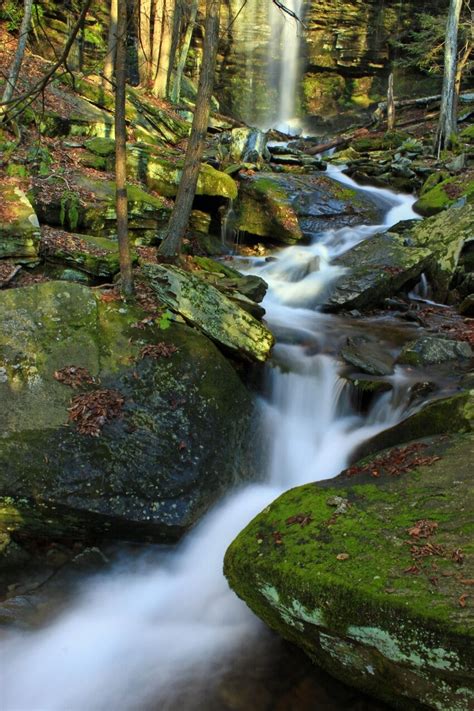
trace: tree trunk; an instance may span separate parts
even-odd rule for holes
[[[118,0],[111,0],[108,33],[108,39],[107,52],[104,63],[104,77],[112,84],[115,66],[116,45],[117,27],[118,5]]]
[[[7,104],[12,98],[17,82],[23,60],[30,28],[33,4],[33,0],[24,0],[24,11],[19,33],[19,38],[14,58],[10,67],[6,81],[6,85],[3,94],[1,103],[6,106],[0,106],[0,122],[1,122],[8,108]]]
[[[122,292],[126,295],[133,294],[132,268],[128,232],[128,206],[126,181],[127,177],[126,160],[126,120],[125,116],[126,96],[127,31],[127,0],[118,0],[118,11],[116,29],[116,52],[115,73],[116,79],[115,102],[115,131],[116,153],[115,158],[117,233],[118,239]]]
[[[442,149],[446,149],[450,147],[452,140],[452,136],[457,133],[457,122],[456,118],[457,110],[457,106],[455,86],[456,80],[458,35],[459,25],[459,21],[463,0],[450,0],[450,5],[446,33],[444,65],[444,75],[440,115],[440,118],[436,134],[434,147],[435,153],[439,156]]]
[[[185,35],[180,51],[176,71],[173,89],[171,99],[174,103],[179,103],[181,95],[181,90],[182,80],[191,42],[197,15],[199,0],[192,0],[192,4]]]
[[[395,127],[395,111],[394,88],[394,76],[392,71],[389,77],[388,83],[387,100],[387,130],[392,131]]]
[[[165,0],[155,0],[154,5],[154,19],[153,30],[152,49],[151,72],[151,81],[154,85],[158,72],[158,69],[160,61],[160,57],[161,41],[163,29],[163,17],[165,9]]]
[[[150,80],[151,68],[151,22],[152,0],[139,0],[139,35],[138,52],[139,74],[141,85],[147,86]]]
[[[153,87],[153,94],[158,97],[165,98],[167,94],[169,76],[171,44],[172,40],[172,11],[174,3],[173,0],[165,0],[163,4],[162,26],[160,50],[160,55]]]
[[[175,204],[171,217],[166,236],[158,252],[164,257],[175,257],[180,254],[182,241],[187,227],[195,194],[202,157],[204,150],[210,112],[210,105],[213,89],[218,44],[220,0],[206,0],[206,16],[202,66],[200,75],[193,122],[184,164],[183,172],[179,186]]]

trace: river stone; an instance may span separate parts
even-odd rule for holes
[[[263,621],[285,638],[302,647],[312,660],[332,675],[400,709],[428,708],[440,711],[471,708],[474,697],[472,662],[474,655],[474,608],[470,602],[469,580],[474,579],[474,557],[472,553],[472,512],[474,504],[471,464],[474,451],[474,434],[413,443],[426,463],[417,467],[414,455],[407,472],[391,477],[376,459],[362,462],[351,477],[344,473],[337,479],[294,488],[272,503],[243,530],[225,554],[225,573],[232,588]],[[418,522],[423,520],[433,523],[433,533],[427,539],[416,535]],[[436,557],[413,557],[429,543],[440,548]],[[335,496],[347,500],[350,505],[344,514],[334,515]],[[372,468],[380,469],[378,479],[369,475]],[[403,455],[393,453],[394,464]]]
[[[13,540],[100,537],[170,540],[178,538],[231,484],[255,475],[252,437],[253,399],[225,358],[209,339],[184,325],[174,324],[162,331],[158,325],[136,328],[147,314],[122,302],[105,302],[83,285],[60,282],[47,283],[0,292],[0,366],[6,374],[0,383],[1,412],[0,417],[0,495],[1,531],[8,531]],[[79,393],[53,378],[56,370],[72,365],[85,368],[101,383],[97,387],[119,390],[125,400],[122,417],[106,424],[98,438],[80,434],[74,424],[67,421],[71,398]],[[143,346],[159,342],[174,346],[179,350],[168,358],[138,357]]]
[[[396,362],[416,366],[423,366],[443,363],[451,360],[464,359],[468,359],[473,356],[473,352],[469,344],[463,341],[455,341],[450,339],[428,336],[424,336],[405,345]]]
[[[354,337],[349,337],[346,344],[341,350],[341,355],[345,361],[359,370],[371,375],[386,376],[393,374],[393,370],[394,360],[390,354],[383,350],[383,346],[380,343],[372,341],[362,336]]]
[[[159,300],[178,313],[189,323],[197,328],[225,349],[248,360],[263,362],[269,358],[274,341],[273,335],[264,325],[206,281],[175,266],[147,265],[142,270]]]
[[[385,298],[395,295],[405,286],[417,283],[422,273],[427,271],[434,259],[432,251],[428,247],[414,246],[407,242],[403,235],[387,232],[378,234],[354,247],[333,261],[334,265],[345,271],[336,284],[325,305],[325,310],[332,311],[373,308],[382,303]]]
[[[4,184],[0,186],[0,259],[7,258],[21,262],[37,259],[40,239],[40,226],[34,209],[24,192],[14,185]]]

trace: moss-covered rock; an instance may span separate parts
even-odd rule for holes
[[[95,237],[88,235],[61,233],[61,239],[56,241],[52,238],[42,250],[42,255],[49,261],[55,263],[64,263],[76,269],[96,277],[112,278],[119,272],[120,268],[118,246],[117,242],[107,238]],[[136,262],[136,255],[132,255],[132,260]]]
[[[380,456],[361,463],[333,481],[299,487],[284,494],[256,517],[228,548],[224,570],[231,586],[258,616],[279,634],[300,646],[319,665],[344,682],[357,687],[399,709],[431,708],[440,711],[468,711],[474,699],[472,660],[474,653],[474,620],[469,585],[474,576],[473,522],[471,513],[474,502],[471,467],[474,442],[473,434],[414,443],[411,450],[384,453],[386,466],[380,464]],[[389,467],[409,462],[404,474],[390,476]],[[378,469],[378,479],[371,476],[372,469]]]
[[[69,187],[66,191],[60,181],[54,187],[61,185],[62,190],[48,191],[37,186],[31,191],[31,198],[41,222],[53,226],[63,227],[72,232],[77,232],[99,237],[116,237],[116,182],[104,180],[94,180],[83,174],[77,173],[69,177]],[[150,244],[157,243],[160,238],[160,232],[168,223],[171,208],[166,199],[150,194],[136,185],[127,185],[129,228],[132,240],[137,243]]]
[[[441,212],[457,202],[459,199],[464,198],[470,202],[474,202],[474,180],[465,179],[467,177],[463,174],[458,176],[450,177],[437,183],[429,189],[426,184],[421,196],[414,205],[415,210],[424,216],[432,216]]]
[[[358,222],[373,222],[377,220],[378,210],[375,204],[361,193],[321,174],[302,177],[288,174],[259,174],[250,178],[246,177],[241,183],[237,208],[239,229],[254,236],[267,237],[272,241],[294,244],[304,236],[310,237],[324,230],[352,225]]]
[[[34,260],[38,255],[40,236],[40,230],[37,216],[30,202],[24,192],[15,186],[3,183],[0,187],[0,259],[7,258],[22,262]]]
[[[389,447],[408,442],[413,439],[420,439],[426,437],[445,434],[455,434],[468,433],[474,431],[474,390],[467,389],[448,397],[443,397],[433,401],[417,412],[411,415],[392,427],[384,431],[367,441],[358,448],[357,453],[359,457],[369,455]]]
[[[455,272],[464,245],[467,241],[472,239],[474,228],[474,204],[460,204],[454,205],[437,215],[414,224],[413,228],[404,234],[407,244],[420,248],[429,249],[434,257],[427,272],[434,296],[438,300],[444,300],[448,291],[449,284]]]
[[[149,188],[166,197],[172,197],[176,196],[183,169],[183,161],[182,154],[172,150],[165,151],[152,146],[146,146],[142,144],[128,144],[127,149],[127,168],[129,177],[140,180]],[[237,185],[231,177],[207,164],[203,163],[200,170],[196,191],[196,195],[218,196],[233,199],[237,198]],[[111,139],[96,139],[87,142],[86,147],[99,158],[107,159],[104,165],[108,170],[112,170],[115,150],[115,141]],[[82,161],[91,162],[86,154]]]
[[[399,363],[407,364],[415,366],[422,366],[442,363],[453,360],[473,358],[473,351],[467,342],[428,336],[426,336],[410,342],[405,345],[397,359]]]
[[[0,497],[11,509],[10,523],[13,541],[37,536],[44,540],[107,535],[124,538],[174,539],[187,529],[229,485],[255,472],[251,441],[253,400],[230,365],[210,340],[185,326],[173,324],[165,331],[153,323],[145,328],[134,327],[146,316],[142,311],[122,302],[105,302],[85,286],[60,282],[50,282],[0,293],[1,334],[0,339],[0,396],[2,402],[0,452]],[[77,391],[55,379],[55,372],[68,366],[85,367],[98,383],[84,386],[85,391],[102,388],[118,390],[124,399],[123,416],[106,424],[98,438],[80,434],[75,424],[68,422],[68,408]],[[140,357],[143,347],[161,342],[178,349],[167,358]]]
[[[152,289],[160,300],[183,317],[189,323],[196,327],[224,348],[241,357],[262,363],[269,358],[274,341],[273,335],[265,326],[208,282],[175,266],[145,265],[144,271]]]

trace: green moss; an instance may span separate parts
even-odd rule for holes
[[[467,142],[472,143],[474,142],[474,124],[472,124],[463,129],[459,135],[459,138]]]
[[[466,181],[464,176],[456,176],[442,181],[430,189],[423,190],[420,199],[415,203],[414,208],[421,214],[425,216],[432,216],[446,209],[460,199],[464,197],[470,202],[474,201],[474,180],[470,181]]]
[[[473,434],[430,441],[421,456],[428,458],[433,455],[441,458],[394,478],[385,473],[370,483],[370,475],[356,475],[353,480],[342,476],[333,481],[299,487],[284,494],[255,518],[230,546],[225,558],[225,572],[232,587],[262,619],[283,636],[295,642],[333,674],[387,699],[404,694],[409,698],[426,702],[430,693],[437,699],[435,709],[455,708],[448,703],[443,707],[440,700],[453,697],[462,676],[467,685],[474,638],[473,607],[460,607],[459,595],[467,590],[458,585],[459,566],[451,556],[453,550],[462,549],[466,556],[461,576],[473,578],[473,544],[471,534],[474,497],[469,464],[474,444]],[[406,573],[414,564],[411,545],[423,546],[427,540],[411,538],[407,531],[421,518],[438,523],[432,542],[442,547],[443,555],[419,559],[419,575]],[[328,656],[320,638],[323,634],[347,644],[355,655],[347,668],[342,658]],[[427,684],[411,686],[399,673],[400,665],[412,674],[421,673]],[[345,512],[335,516],[334,497],[342,497],[350,504]],[[354,678],[355,665],[370,666],[374,672]],[[288,524],[295,516],[309,517],[308,525]],[[453,676],[439,680],[439,670]]]

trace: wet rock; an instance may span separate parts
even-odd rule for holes
[[[394,358],[388,353],[383,351],[380,344],[362,336],[348,338],[346,344],[341,350],[341,354],[345,361],[359,370],[366,373],[373,375],[387,376],[393,374]]]
[[[425,336],[409,343],[405,345],[398,357],[397,362],[414,366],[423,366],[443,363],[448,361],[460,359],[470,359],[473,355],[473,351],[467,342],[429,336]]]
[[[4,183],[0,188],[0,259],[8,258],[20,262],[27,262],[37,259],[40,239],[40,229],[38,219],[34,209],[26,195],[18,187]]]
[[[469,708],[474,692],[470,663],[474,652],[473,609],[469,602],[469,581],[474,577],[470,531],[474,491],[470,472],[474,441],[472,434],[413,443],[411,450],[384,453],[385,461],[406,470],[394,477],[380,463],[380,456],[362,462],[336,479],[298,487],[282,495],[255,518],[233,542],[225,555],[225,573],[232,588],[265,623],[285,638],[300,646],[312,660],[338,678],[398,708],[409,710],[422,706],[440,709]],[[351,505],[344,515],[334,515],[334,508],[327,503],[335,497],[347,498]],[[312,520],[304,528],[286,523],[301,511]],[[276,546],[274,532],[278,530],[281,543]],[[378,479],[370,474],[377,468]]]
[[[353,225],[362,222],[376,222],[379,212],[378,207],[361,193],[320,174],[303,177],[296,175],[260,174],[241,181],[237,208],[240,230],[254,236],[267,237],[271,240],[290,244],[328,229]]]
[[[209,339],[183,325],[173,324],[165,331],[153,323],[144,329],[135,327],[146,315],[139,309],[117,302],[105,302],[84,286],[58,281],[0,292],[0,313],[2,325],[0,364],[8,376],[0,385],[0,397],[2,402],[0,452],[0,528],[14,540],[80,540],[97,538],[172,540],[183,534],[230,485],[255,473],[252,439],[254,408],[252,398],[228,362]],[[122,416],[105,424],[97,438],[79,433],[76,425],[68,421],[68,412],[73,396],[100,388],[118,391],[124,400]],[[69,366],[86,368],[97,381],[76,391],[55,379],[54,372]],[[177,349],[167,357],[139,357],[145,346],[162,342]]]
[[[383,449],[407,442],[413,439],[445,434],[456,434],[474,431],[474,389],[469,389],[468,383],[465,390],[449,397],[440,398],[429,403],[419,411],[390,428],[372,438],[359,447],[356,454],[357,457],[367,456]]]
[[[178,313],[189,323],[193,325],[224,348],[243,358],[259,362],[263,362],[269,358],[274,341],[273,336],[267,328],[253,317],[249,313],[230,301],[230,299],[209,283],[175,266],[147,265],[143,271],[158,299]]]
[[[382,303],[387,298],[397,294],[404,286],[417,283],[422,273],[427,271],[435,258],[428,248],[414,246],[407,243],[403,236],[393,233],[381,233],[349,250],[332,263],[346,271],[338,280],[334,289],[325,304],[326,310],[331,311],[372,308]]]

